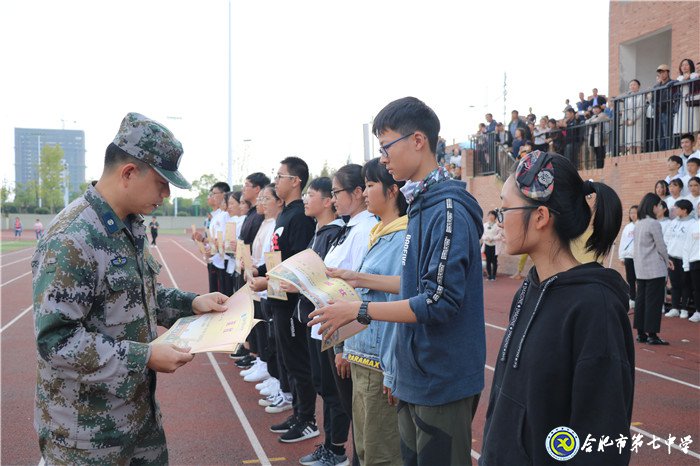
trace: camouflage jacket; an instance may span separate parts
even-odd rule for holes
[[[146,367],[150,354],[149,342],[156,338],[156,325],[168,327],[178,318],[193,314],[191,307],[195,294],[162,287],[157,281],[160,265],[148,250],[145,227],[140,216],[130,216],[131,231],[92,185],[83,195],[58,214],[39,243],[32,259],[35,336],[38,350],[38,368],[35,407],[35,427],[40,437],[52,436],[59,443],[69,447],[98,448],[121,445],[125,437],[137,436],[153,416],[160,423],[160,414],[154,398],[156,374]]]

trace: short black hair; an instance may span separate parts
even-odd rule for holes
[[[132,156],[113,143],[110,143],[106,149],[104,161],[104,170],[109,171],[123,164],[132,163],[137,166],[141,171],[151,167],[148,164]]]
[[[692,163],[696,164],[700,166],[700,159],[699,159],[696,157],[691,157],[686,161],[686,165],[688,163]]]
[[[656,218],[654,211],[654,207],[660,204],[662,201],[660,197],[654,193],[646,193],[639,204],[638,211],[638,217],[640,220],[648,217],[654,219]]]
[[[664,187],[664,195],[667,196],[670,194],[668,187],[668,183],[665,180],[661,179],[663,180],[658,180],[655,184],[655,189],[656,191],[656,187],[660,184]]]
[[[226,193],[230,192],[230,187],[228,183],[222,181],[214,183],[210,189],[211,192],[214,188],[218,189],[224,193]]]
[[[410,134],[416,131],[421,131],[427,136],[430,150],[434,155],[436,152],[438,136],[440,131],[440,122],[434,111],[422,101],[414,97],[405,97],[394,101],[385,106],[374,119],[372,131],[375,136],[379,137],[382,132],[389,130],[405,135]]]
[[[681,200],[676,201],[675,206],[676,208],[685,210],[687,214],[690,214],[693,210],[693,206],[691,202],[689,200],[685,199],[681,199]]]
[[[347,164],[336,171],[334,177],[344,190],[351,192],[358,188],[364,191],[365,187],[364,177],[362,175],[362,167],[358,164]]]
[[[280,200],[280,199],[276,192],[276,188],[275,183],[270,183],[263,188],[263,190],[268,189],[271,191],[275,200]]]
[[[254,187],[258,187],[262,190],[265,186],[269,185],[271,180],[267,176],[260,172],[256,172],[251,174],[246,177],[246,181],[249,181]]]
[[[311,181],[308,188],[321,193],[325,197],[332,197],[332,180],[328,177],[318,177]]]
[[[308,165],[305,161],[298,157],[292,157],[287,157],[283,160],[280,163],[286,166],[289,172],[289,174],[298,177],[300,180],[300,189],[303,191],[308,181],[309,177],[309,170]]]
[[[396,207],[400,216],[405,215],[408,207],[408,205],[404,195],[400,189],[405,185],[405,181],[396,181],[386,168],[386,166],[380,163],[380,159],[377,157],[367,162],[362,169],[362,175],[366,182],[382,183],[383,194],[386,196],[388,191],[392,185],[396,185],[398,187],[396,201]]]
[[[695,142],[695,136],[691,133],[685,133],[681,135],[680,140],[687,139],[689,139],[691,143]]]
[[[639,80],[635,78],[636,79],[633,79],[629,82],[636,82],[640,87],[641,85],[641,84]]]
[[[677,163],[678,165],[682,166],[683,164],[683,162],[680,156],[676,155],[673,155],[668,158],[668,161],[672,161]]]
[[[680,178],[677,178],[670,181],[669,185],[674,185],[681,189],[684,187],[684,183],[683,182]]]

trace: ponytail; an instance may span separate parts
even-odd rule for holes
[[[620,198],[614,190],[604,183],[592,182],[588,181],[591,187],[596,196],[593,217],[593,231],[586,243],[586,250],[595,254],[596,259],[606,256],[610,251],[620,229],[623,213]]]

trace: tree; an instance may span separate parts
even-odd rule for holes
[[[332,170],[328,165],[328,161],[326,160],[325,159],[323,167],[319,176],[321,177],[325,177],[332,178],[336,170]]]
[[[69,202],[71,202],[79,197],[83,195],[90,185],[90,183],[89,182],[85,182],[80,184],[78,190],[74,191],[72,191],[69,195]]]
[[[45,207],[49,208],[52,214],[56,213],[56,207],[63,205],[63,187],[64,183],[63,176],[64,169],[63,165],[64,151],[57,143],[55,146],[44,145],[41,150],[41,162],[38,170],[41,182],[40,189],[40,196]]]
[[[195,204],[199,205],[202,210],[207,210],[208,206],[207,201],[208,196],[211,186],[217,182],[221,179],[212,174],[204,174],[198,179],[192,182],[192,189],[198,192],[198,194],[195,198],[194,203]]]
[[[5,205],[7,202],[7,200],[12,193],[13,191],[11,187],[10,187],[4,182],[0,188],[0,204]]]
[[[26,183],[16,183],[15,192],[15,199],[14,203],[19,207],[20,211],[25,211],[29,207],[35,208],[38,204],[38,184],[34,181],[30,181]]]

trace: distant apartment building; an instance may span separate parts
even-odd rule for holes
[[[24,183],[38,179],[38,168],[40,152],[40,148],[48,145],[53,146],[58,144],[64,152],[64,160],[67,164],[68,172],[68,188],[70,193],[80,192],[80,185],[85,182],[85,136],[83,130],[38,129],[34,128],[15,128],[15,183]]]

